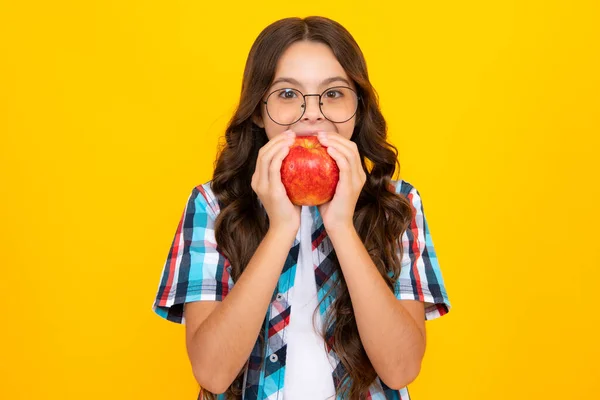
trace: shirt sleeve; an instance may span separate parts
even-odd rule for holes
[[[403,233],[402,244],[404,253],[401,262],[401,273],[395,285],[395,296],[399,299],[410,299],[424,302],[425,310],[425,320],[435,319],[448,313],[451,306],[446,290],[442,274],[424,211],[422,200],[419,191],[408,182],[399,179],[396,184],[396,192],[401,194],[408,198],[412,206],[413,218],[407,230]]]
[[[155,299],[152,308],[155,313],[169,321],[184,324],[183,305],[188,302],[209,300],[214,301],[222,301],[234,285],[230,276],[231,268],[229,262],[217,248],[214,231],[214,223],[216,215],[207,200],[209,196],[201,184],[192,190],[180,220],[165,263],[162,271]]]

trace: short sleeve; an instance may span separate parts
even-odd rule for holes
[[[214,223],[216,215],[206,198],[212,199],[207,188],[200,184],[192,190],[180,220],[160,277],[158,288],[152,308],[155,313],[169,321],[184,324],[183,305],[188,302],[208,300],[221,301],[233,287],[233,282],[230,276],[231,268],[227,259],[218,251],[214,231]]]
[[[425,214],[420,194],[416,188],[406,181],[400,180],[396,182],[396,192],[405,196],[412,203],[413,217],[408,229],[403,233],[402,244],[404,253],[401,262],[401,273],[395,285],[395,296],[399,299],[410,299],[424,302],[425,310],[425,320],[435,319],[448,313],[451,306],[446,290],[442,274]]]

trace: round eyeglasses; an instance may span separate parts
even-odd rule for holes
[[[278,89],[270,93],[263,102],[266,106],[267,113],[273,122],[280,125],[290,125],[300,120],[306,111],[306,96],[318,96],[319,100],[319,108],[324,117],[330,121],[336,123],[342,123],[348,121],[355,115],[358,108],[358,102],[360,98],[354,90],[345,86],[335,86],[327,89],[320,94],[304,94],[297,89],[287,88]]]

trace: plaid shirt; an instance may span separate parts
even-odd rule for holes
[[[229,261],[218,251],[214,233],[214,222],[219,212],[218,202],[211,190],[210,181],[194,188],[189,197],[169,251],[152,308],[156,314],[170,321],[185,324],[183,305],[187,302],[206,300],[222,301],[234,285]],[[425,303],[425,320],[435,319],[449,312],[451,305],[449,301],[424,212],[420,194],[411,184],[403,180],[392,181],[397,193],[406,196],[412,204],[414,218],[402,237],[404,257],[401,261],[401,273],[394,290],[396,298],[418,300]],[[266,315],[264,329],[266,341],[265,354],[261,353],[258,339],[244,368],[243,400],[269,400],[282,398],[286,363],[286,329],[289,323],[292,302],[288,295],[294,283],[300,243],[296,237],[285,262]],[[309,207],[314,220],[312,235],[312,252],[319,303],[339,277],[339,272],[331,258],[333,248],[316,207]],[[377,377],[369,389],[369,399],[387,399],[410,400],[407,386],[397,391],[388,387]],[[336,387],[345,373],[345,369],[330,344],[327,344],[328,357],[334,367],[332,377]],[[334,299],[330,293],[320,306],[320,314],[323,319]],[[219,395],[218,400],[224,399],[225,395]]]

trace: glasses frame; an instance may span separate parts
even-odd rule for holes
[[[267,95],[266,100],[262,100],[262,103],[265,104],[267,113],[270,119],[275,123],[279,125],[286,126],[291,125],[297,122],[302,118],[305,113],[306,109],[306,96],[319,96],[319,109],[322,115],[328,120],[334,123],[343,123],[348,121],[356,115],[361,98],[355,90],[347,86],[334,86],[326,89],[320,94],[303,94],[299,89],[291,88],[280,88],[275,90],[271,92]],[[267,103],[270,96],[275,93],[286,89],[295,91],[300,93],[303,98],[303,102],[301,106],[302,110],[302,113],[298,119],[290,123],[282,124],[274,120],[270,114],[268,108]],[[323,102],[321,101],[322,95],[331,90],[331,89],[342,88],[348,89],[355,93],[357,100],[356,107],[354,112],[351,117],[346,120],[342,121],[334,121],[328,118],[323,112],[322,108]]]

